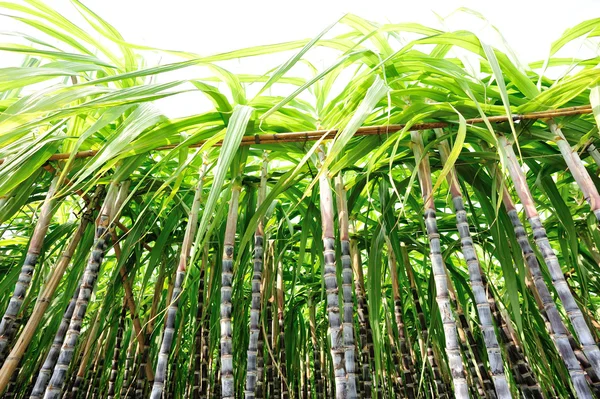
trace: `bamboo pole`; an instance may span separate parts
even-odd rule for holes
[[[255,135],[243,137],[240,146],[247,146],[264,144],[287,143],[299,143],[324,139],[334,139],[339,132],[338,128],[328,130],[321,130],[301,132],[291,132]],[[518,121],[548,119],[566,116],[583,115],[592,113],[591,105],[585,105],[530,113],[526,114],[514,114],[510,117],[503,115],[486,117],[490,123],[501,123],[509,120]],[[400,131],[407,127],[403,124],[396,125],[366,126],[358,129],[354,136],[386,135]],[[58,153],[49,157],[48,161],[66,160],[72,157],[76,159],[96,156],[99,150],[86,150],[74,153]],[[438,121],[410,125],[411,130],[424,130],[449,127],[455,123]],[[486,119],[480,118],[466,119],[467,124],[471,125],[485,123]],[[153,151],[167,151],[176,148],[178,144],[156,147]],[[203,140],[197,143],[191,144],[189,148],[197,148],[202,146],[207,142]],[[8,158],[0,159],[0,165],[7,161]],[[214,145],[222,145],[221,140]]]

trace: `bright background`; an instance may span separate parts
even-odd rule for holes
[[[600,16],[600,0],[543,1],[521,0],[490,1],[480,0],[439,0],[404,2],[396,0],[317,0],[291,1],[261,0],[205,1],[177,0],[81,0],[84,4],[116,27],[128,42],[160,48],[193,52],[203,56],[248,47],[314,37],[346,13],[352,13],[378,23],[415,22],[443,30],[471,30],[483,40],[505,51],[503,40],[490,25],[495,26],[503,35],[510,48],[522,63],[547,59],[550,45],[567,29],[584,20]],[[157,105],[169,116],[173,117],[202,112],[211,104],[197,93],[189,93],[159,101]],[[223,66],[235,72],[263,73],[285,61],[292,53],[275,55],[271,60],[256,57],[227,63]],[[46,0],[46,4],[75,20],[82,21],[81,17],[68,0]],[[326,68],[336,56],[330,51],[316,49],[308,54],[317,68]],[[582,39],[565,48],[564,52],[584,58],[586,54],[599,52],[598,48],[589,48],[589,42]],[[0,16],[0,32],[17,31],[31,33],[31,29],[9,18]],[[0,67],[20,65],[21,56],[0,52]],[[186,69],[170,75],[168,79],[197,78],[207,73]],[[164,54],[148,57],[154,64],[178,61]],[[479,12],[487,21],[465,12],[456,11],[462,7]],[[341,27],[330,31],[330,36],[343,31]]]

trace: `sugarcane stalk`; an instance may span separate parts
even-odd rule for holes
[[[493,296],[491,290],[488,289],[488,298],[494,319],[499,328],[500,336],[500,341],[503,345],[517,383],[526,397],[537,399],[543,399],[542,390],[521,348],[521,346],[512,332],[509,324],[510,322],[507,315],[499,309]],[[484,286],[488,286],[487,285],[484,279]]]
[[[548,329],[552,339],[556,346],[561,358],[567,369],[578,397],[585,398],[592,396],[588,389],[586,389],[586,384],[582,370],[569,341],[568,332],[563,322],[559,312],[544,279],[539,262],[531,246],[524,228],[520,220],[514,204],[506,187],[503,187],[502,200],[505,208],[512,223],[517,241],[519,245],[532,280],[536,292],[540,299],[549,323]]]
[[[404,382],[404,376],[402,368],[402,354],[398,351],[392,327],[388,302],[388,298],[384,297],[382,300],[385,322],[385,326],[388,339],[389,349],[389,357],[393,366],[391,367],[391,371],[384,369],[385,374],[384,381],[385,385],[393,391],[396,398],[407,398],[407,394]],[[387,392],[385,393],[388,395],[391,393]]]
[[[95,240],[93,249],[83,275],[80,291],[67,333],[51,378],[44,395],[44,399],[58,399],[61,393],[63,385],[65,381],[69,366],[73,357],[75,346],[79,337],[82,323],[86,313],[89,302],[97,280],[99,270],[103,260],[108,245],[109,229],[113,214],[115,201],[117,193],[117,184],[113,181],[109,188],[96,225]]]
[[[113,327],[107,330],[103,330],[98,341],[97,350],[94,360],[91,375],[93,376],[87,385],[89,387],[85,398],[97,399],[100,395],[102,375],[104,366],[104,360],[106,356],[108,338],[111,334]],[[72,394],[71,399],[76,399],[76,394]],[[104,335],[107,339],[102,339]]]
[[[512,146],[504,136],[498,137],[499,145],[499,150],[507,168],[517,193],[524,208],[525,213],[533,231],[534,240],[540,251],[548,268],[554,286],[576,333],[582,345],[582,349],[592,364],[597,375],[598,371],[591,359],[598,359],[599,351],[593,340],[592,335],[563,275],[558,259],[548,240],[545,229],[538,214],[530,191],[527,185],[525,175],[520,167]],[[574,386],[579,397],[591,397],[591,393],[587,384],[578,384]],[[584,378],[577,378],[578,382]]]
[[[202,381],[199,392],[200,399],[206,399],[209,390],[209,359],[210,355],[209,351],[210,327],[210,316],[208,313],[209,306],[208,299],[211,298],[212,288],[212,279],[209,279],[209,283],[206,296],[207,300],[207,305],[203,310],[201,342],[201,373]],[[205,251],[204,256],[208,258],[208,247],[205,247]],[[211,264],[211,273],[213,273],[213,269]],[[206,265],[208,268],[208,263]]]
[[[50,349],[40,370],[30,397],[30,399],[39,399],[43,396],[55,365],[67,332],[71,318],[73,314],[79,294],[81,281],[77,287],[64,313]]]
[[[134,398],[142,398],[144,395],[145,387],[143,375],[144,375],[145,366],[144,363],[148,356],[147,355],[146,348],[143,352],[138,354],[139,362],[139,369],[137,373],[137,377],[135,383],[135,387]]]
[[[436,299],[443,325],[446,344],[446,351],[454,387],[454,395],[460,399],[469,397],[458,340],[456,324],[450,305],[446,272],[441,253],[441,245],[438,231],[432,192],[431,173],[427,154],[423,154],[423,143],[419,132],[413,131],[411,135],[411,142],[416,162],[418,162],[418,173],[424,204],[425,221],[430,247],[430,255],[436,290]]]
[[[394,304],[394,312],[395,320],[398,332],[398,339],[400,351],[400,362],[402,369],[404,388],[407,397],[411,399],[416,397],[416,393],[412,367],[413,361],[407,343],[405,328],[403,317],[402,302],[400,292],[396,257],[392,249],[391,244],[387,238],[388,244],[388,263],[390,270],[392,285],[392,289]]]
[[[189,259],[198,223],[198,216],[202,195],[202,188],[204,179],[209,166],[204,162],[200,172],[194,195],[193,201],[188,220],[180,253],[179,261],[175,276],[172,294],[169,298],[169,302],[163,335],[158,357],[158,361],[156,366],[155,377],[151,393],[151,399],[160,399],[163,393],[166,380],[166,374],[169,357],[175,332],[175,324],[179,301],[188,266]]]
[[[472,333],[472,331],[462,309],[454,297],[451,302],[455,305],[458,321],[457,326],[459,337],[468,369],[467,375],[471,376],[472,382],[469,386],[476,385],[479,396],[494,399],[496,398],[494,387],[477,349],[477,344]]]
[[[135,353],[138,348],[135,341],[135,330],[131,328],[130,333],[129,342],[127,350],[124,370],[124,374],[121,387],[120,396],[121,399],[129,399],[132,393],[132,371],[135,364]]]
[[[461,189],[453,167],[446,176],[456,215],[456,222],[461,240],[462,252],[468,267],[469,276],[479,318],[479,325],[483,336],[493,382],[498,399],[512,398],[504,371],[502,355],[492,320],[492,316],[486,293],[483,286],[480,263],[472,239],[466,211],[464,205]],[[442,162],[445,166],[450,152],[448,141],[443,139],[438,146]],[[437,129],[436,133],[439,138],[444,134]]]
[[[285,340],[284,317],[284,302],[285,288],[283,278],[283,266],[280,259],[277,263],[276,297],[278,318],[278,328],[279,366],[279,373],[281,381],[281,399],[289,399],[287,379],[286,351]]]
[[[193,361],[194,369],[193,386],[191,392],[191,397],[195,399],[199,399],[202,382],[202,336],[203,316],[205,312],[205,278],[206,270],[208,267],[208,247],[204,247],[200,269],[197,306],[195,322],[194,347],[194,354]]]
[[[232,308],[233,256],[238,213],[238,205],[241,188],[241,181],[238,175],[233,183],[224,239],[223,257],[222,264],[222,274],[220,318],[221,334],[221,393],[223,399],[233,399],[235,395],[235,386],[234,382],[232,328],[231,320]]]
[[[563,134],[559,126],[550,118],[547,123],[551,131],[554,136],[554,140],[557,145],[566,164],[589,205],[596,218],[600,221],[600,195],[586,168],[583,164],[577,152],[573,150]],[[600,365],[600,356],[597,360],[596,366]]]
[[[448,396],[445,383],[444,382],[430,341],[428,335],[428,330],[424,313],[417,287],[416,281],[410,260],[408,256],[408,250],[405,244],[400,242],[402,257],[409,283],[414,305],[414,309],[418,323],[420,334],[420,349],[421,353],[426,355],[433,379],[437,395],[441,398],[447,398]]]
[[[352,399],[357,398],[356,367],[355,357],[354,325],[353,321],[354,309],[354,305],[352,297],[352,284],[353,280],[352,271],[352,262],[350,254],[348,208],[345,189],[342,175],[338,174],[335,180],[335,184],[338,212],[338,220],[340,235],[341,251],[342,273],[343,315],[343,324],[344,356],[345,362],[347,398]]]
[[[6,358],[7,349],[13,338],[13,334],[16,330],[13,325],[21,308],[26,294],[30,285],[37,261],[41,252],[45,237],[49,227],[55,209],[55,197],[58,187],[58,176],[55,176],[52,181],[40,210],[39,216],[30,240],[25,259],[21,268],[19,276],[7,308],[0,322],[0,364],[3,364]]]
[[[272,354],[268,347],[267,350],[269,353],[266,360],[266,378],[267,382],[266,387],[266,397],[271,398],[273,395],[275,383],[274,382],[274,376]],[[272,304],[269,302],[267,302],[266,307],[266,321],[265,326],[266,334],[266,341],[268,346],[272,345],[272,323],[273,325],[272,316]]]
[[[277,295],[277,279],[278,269],[274,255],[274,248],[275,242],[273,239],[270,244],[271,253],[270,253],[272,261],[269,263],[272,268],[271,271],[275,277],[275,284],[272,285],[271,296],[272,306],[275,306],[276,316],[272,321],[273,325],[272,328],[273,334],[271,344],[274,367],[273,399],[281,399],[281,387],[282,383],[280,362],[280,349],[278,345],[279,337],[279,315]]]
[[[367,399],[371,398],[372,392],[372,378],[374,350],[373,345],[372,331],[370,325],[368,307],[366,301],[366,295],[364,285],[364,278],[362,268],[362,263],[360,251],[358,247],[358,243],[356,239],[350,240],[350,248],[352,263],[355,290],[357,301],[357,310],[359,325],[359,333],[361,349],[361,354],[362,376],[359,381],[362,386],[360,390]]]
[[[323,235],[324,255],[325,262],[323,275],[327,296],[327,311],[329,323],[331,346],[331,353],[335,382],[335,393],[337,399],[341,399],[345,398],[346,388],[345,352],[344,350],[343,327],[341,323],[339,305],[338,284],[336,275],[335,246],[332,194],[327,169],[321,167],[319,181],[321,218]],[[318,150],[320,161],[323,162],[325,158],[324,150],[320,147]]]
[[[93,211],[101,190],[97,190],[86,210],[80,218],[80,222],[69,243],[59,259],[50,277],[37,301],[31,316],[28,321],[7,358],[0,371],[0,392],[2,392],[6,386],[8,378],[14,373],[17,366],[21,360],[39,325],[47,309],[63,275],[70,262],[73,255],[83,236],[88,225],[92,220]],[[50,373],[53,367],[57,357],[73,310],[75,305],[76,298],[70,302],[71,313],[65,313],[59,329],[62,333],[56,338],[51,348],[51,352],[54,351],[51,359],[55,359],[50,363],[43,363],[46,366],[45,373]],[[46,388],[44,383],[42,389],[37,395],[41,396]],[[42,378],[49,378],[49,374],[47,376]],[[67,315],[69,319],[64,319]]]
[[[258,377],[257,372],[258,341],[260,330],[261,296],[262,273],[264,252],[263,248],[264,236],[264,223],[263,218],[259,218],[255,234],[255,238],[253,260],[252,297],[250,315],[250,332],[247,356],[247,370],[245,396],[246,399],[256,398],[257,382]],[[266,153],[263,153],[263,161],[261,171],[261,179],[257,204],[257,210],[262,204],[266,196],[266,188],[268,160]]]
[[[102,312],[102,307],[96,313],[92,320],[91,329],[86,339],[86,341],[81,358],[80,359],[78,370],[72,385],[70,394],[67,394],[72,398],[76,398],[80,387],[84,383],[88,365],[89,358],[93,353],[94,344],[96,343],[96,339],[101,322],[98,320]],[[102,343],[102,338],[105,332],[103,329],[97,342]],[[95,363],[95,358],[93,360]]]
[[[116,389],[115,386],[118,374],[119,374],[119,361],[124,329],[125,320],[127,311],[127,306],[125,298],[120,317],[119,318],[119,323],[114,346],[113,352],[113,356],[111,364],[111,369],[108,384],[107,393],[107,397],[110,399],[114,398]]]
[[[263,399],[265,396],[264,371],[264,333],[263,329],[259,327],[259,334],[257,344],[257,362],[256,385],[256,393],[255,397],[258,399]],[[261,309],[263,306],[261,303]]]
[[[323,386],[323,382],[321,376],[321,366],[319,344],[317,335],[316,322],[316,311],[314,301],[312,295],[308,297],[309,317],[309,324],[312,347],[313,354],[314,372],[314,379],[316,387],[315,389],[316,397],[318,398],[322,397],[324,393]]]

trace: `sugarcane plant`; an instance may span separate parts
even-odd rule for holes
[[[23,28],[7,35],[0,51],[14,55],[0,69],[0,394],[8,398],[324,398],[591,398],[600,394],[600,152],[599,19],[580,22],[550,44],[550,53],[541,62],[520,63],[504,39],[493,46],[471,32],[413,24],[376,23],[349,13],[312,38],[205,55],[133,45],[108,22],[77,0],[70,3],[83,18],[71,21],[62,7],[29,0],[22,4],[0,3],[0,20],[12,19]],[[186,100],[189,92],[208,98],[193,112],[163,104]],[[461,9],[464,18],[484,18]]]

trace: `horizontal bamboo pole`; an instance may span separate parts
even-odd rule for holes
[[[333,139],[339,133],[338,128],[328,130],[321,130],[301,132],[293,132],[266,134],[259,134],[243,137],[240,146],[248,146],[262,144],[293,143],[316,141],[320,139]],[[525,114],[512,114],[512,121],[518,121],[548,119],[558,117],[589,114],[593,112],[591,105],[563,108],[554,110],[542,111]],[[369,126],[359,128],[353,136],[360,136],[383,135],[398,132],[405,128],[405,124]],[[454,123],[440,121],[415,124],[410,127],[411,130],[425,130],[448,127]],[[92,157],[97,154],[99,150],[88,150],[75,153],[73,158],[85,158]],[[507,122],[511,117],[505,115],[487,117],[487,121],[494,123]],[[48,161],[65,160],[71,157],[73,153],[58,153],[49,157]],[[466,119],[468,125],[486,123],[483,118]],[[153,151],[162,151],[174,149],[179,145],[168,145],[155,148]],[[195,148],[202,146],[206,141],[202,141],[189,146]],[[0,159],[0,165],[5,162],[5,159]],[[215,145],[221,145],[221,141]]]

